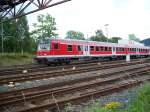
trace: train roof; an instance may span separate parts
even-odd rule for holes
[[[117,43],[103,42],[91,41],[87,40],[83,40],[69,39],[58,39],[53,38],[49,39],[55,42],[56,40],[56,42],[60,42],[66,44],[70,43],[68,44],[72,44],[76,45],[74,44],[79,45],[92,45],[90,46],[94,45],[98,45],[97,46],[100,44],[103,46],[115,47],[113,46],[118,47],[127,47],[127,46],[132,48],[136,47],[141,48],[145,48],[149,49],[150,47],[142,45],[134,44],[128,44],[125,42],[126,43],[121,42],[123,43]]]

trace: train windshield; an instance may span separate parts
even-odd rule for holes
[[[44,39],[40,40],[38,47],[38,50],[50,50],[51,44],[51,40],[49,39]]]

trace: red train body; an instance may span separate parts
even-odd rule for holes
[[[45,40],[43,42],[43,40],[39,43],[37,53],[37,58],[36,58],[38,62],[50,63],[57,62],[64,62],[69,63],[72,59],[89,58],[96,58],[107,57],[111,58],[113,57],[129,55],[134,56],[149,56],[150,52],[150,48],[143,45],[140,45],[134,44],[134,42],[125,43],[121,44],[112,43],[102,42],[89,41],[83,40],[74,40],[56,39],[47,39]]]

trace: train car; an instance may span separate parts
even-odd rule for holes
[[[114,57],[122,57],[127,55],[136,56],[149,56],[150,52],[150,48],[143,45],[135,44],[134,42],[130,42],[128,43],[120,41],[119,43],[98,42],[94,41],[80,40],[64,39],[45,39],[40,41],[38,46],[37,55],[36,59],[38,63],[43,63],[47,64],[56,63],[69,63],[73,60],[76,59],[95,58],[108,58],[112,59]]]

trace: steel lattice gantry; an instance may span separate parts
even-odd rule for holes
[[[29,14],[36,12],[40,10],[46,9],[46,8],[61,4],[72,0],[0,0],[0,19],[4,19],[2,18],[7,17],[10,19],[13,19]]]

